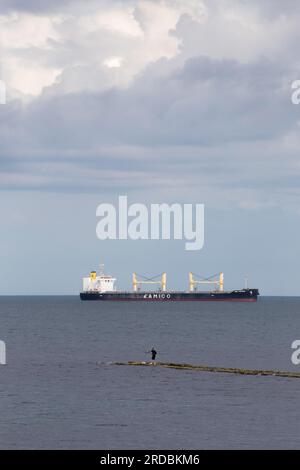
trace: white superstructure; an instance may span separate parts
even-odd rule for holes
[[[103,271],[103,265],[101,265],[100,269],[100,273],[101,274],[97,275],[96,271],[91,271],[89,277],[83,277],[83,292],[112,292],[116,291],[115,283],[116,279],[109,275],[105,275]]]

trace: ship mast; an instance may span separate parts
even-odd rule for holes
[[[104,264],[102,263],[100,263],[99,268],[99,276],[103,276],[104,274]]]

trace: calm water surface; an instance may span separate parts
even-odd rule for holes
[[[153,346],[158,350],[158,360],[235,367],[291,370],[300,372],[300,366],[293,366],[290,359],[292,341],[300,338],[300,298],[260,298],[257,304],[193,302],[178,303],[82,302],[76,297],[0,297],[0,338],[7,343],[7,366],[0,366],[0,449],[161,449],[300,448],[300,380],[269,377],[256,377],[151,368],[96,365],[100,361],[105,362],[150,359],[145,352]]]

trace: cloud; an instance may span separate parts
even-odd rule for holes
[[[102,89],[101,77],[97,79],[98,69],[113,57],[118,57],[122,63],[122,74],[110,74],[110,85],[126,85],[151,62],[164,57],[172,57],[177,54],[179,41],[168,33],[175,26],[182,12],[193,12],[193,8],[184,6],[184,2],[176,2],[177,8],[171,3],[146,1],[128,2],[102,0],[87,3],[78,1],[71,9],[68,3],[63,3],[61,9],[36,16],[33,12],[15,12],[1,17],[2,47],[2,70],[3,78],[11,89],[11,93],[16,92],[23,94],[39,95],[44,88],[59,83],[60,87],[56,87],[57,92],[70,92],[86,90]],[[90,80],[90,69],[94,69],[95,80]],[[77,79],[79,70],[81,78]]]
[[[21,111],[18,107],[6,106],[6,132],[1,136],[3,152],[12,166],[11,171],[6,172],[4,187],[18,187],[23,174],[23,188],[57,188],[61,190],[97,190],[100,182],[108,187],[130,187],[138,183],[146,187],[158,185],[181,187],[204,184],[218,190],[241,185],[254,188],[261,184],[262,167],[264,177],[270,179],[278,177],[278,168],[269,166],[273,154],[273,166],[276,160],[272,146],[266,147],[266,142],[281,141],[291,129],[295,129],[296,115],[291,112],[291,105],[284,87],[283,71],[274,64],[263,61],[248,65],[226,60],[221,61],[204,58],[189,59],[183,67],[173,69],[167,60],[154,64],[145,71],[146,81],[143,74],[126,90],[114,89],[99,93],[85,93],[43,97],[27,106]],[[293,161],[289,161],[290,172],[294,171]]]
[[[55,10],[61,8],[63,4],[64,7],[70,4],[74,4],[79,3],[79,0],[49,0],[45,1],[35,0],[1,0],[0,9],[0,13],[6,13],[14,11],[27,12],[36,13],[47,12]],[[89,0],[86,0],[87,4]]]
[[[299,110],[290,101],[290,82],[297,77],[298,67],[294,60],[296,48],[288,48],[299,35],[292,17],[289,30],[278,3],[276,7],[278,14],[269,14],[269,3],[233,1],[225,2],[145,2],[114,2],[103,10],[104,2],[89,2],[90,10],[80,2],[76,2],[74,14],[70,15],[68,3],[54,11],[55,2],[47,13],[39,11],[39,18],[34,13],[34,2],[27,4],[30,13],[9,14],[2,20],[4,35],[4,69],[12,98],[0,111],[0,164],[2,169],[1,188],[7,190],[29,190],[90,192],[105,188],[109,191],[136,190],[183,197],[190,196],[198,199],[199,193],[213,204],[232,204],[246,208],[273,207],[285,201],[288,206],[292,207],[300,199],[295,183],[299,173],[297,155]],[[35,95],[29,101],[23,100],[27,93]],[[288,5],[286,15],[291,13]]]
[[[286,0],[284,3],[280,0],[261,0],[256,3],[261,13],[262,13],[271,20],[279,16],[290,16],[299,15],[300,11],[300,7],[299,3],[292,0]],[[247,0],[248,4],[253,3],[251,0]]]

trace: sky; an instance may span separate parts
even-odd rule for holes
[[[6,84],[7,104],[0,104],[0,294],[78,294],[82,277],[103,262],[107,271],[118,278],[118,288],[129,288],[133,270],[146,276],[167,271],[169,288],[187,289],[189,270],[204,276],[224,271],[226,289],[243,287],[245,275],[252,287],[258,287],[263,295],[299,295],[300,227],[299,151],[300,137],[300,107],[291,102],[293,80],[300,79],[299,46],[300,3],[294,0],[59,0],[42,2],[35,0],[0,0],[0,80]],[[184,241],[147,241],[99,240],[96,236],[96,207],[103,202],[117,204],[119,195],[127,195],[129,203],[205,203],[205,242],[202,250],[191,252],[184,250]]]

